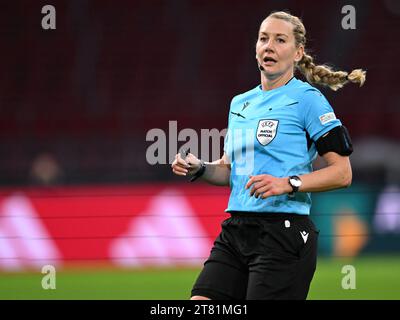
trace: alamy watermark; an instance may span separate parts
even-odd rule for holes
[[[350,5],[346,5],[342,7],[341,13],[344,14],[344,15],[341,21],[341,25],[344,30],[355,29],[356,29],[356,10],[354,6]]]
[[[54,266],[50,265],[46,265],[42,267],[41,273],[44,274],[45,274],[42,279],[41,281],[41,285],[44,290],[48,290],[50,289],[55,290],[56,288],[56,270]]]
[[[54,6],[52,5],[46,5],[42,7],[41,12],[41,13],[45,15],[43,16],[41,21],[41,25],[44,30],[55,30],[56,28],[56,10]]]
[[[152,165],[159,164],[170,164],[174,161],[175,156],[178,152],[178,142],[186,142],[179,148],[189,148],[191,153],[205,161],[212,161],[221,157],[220,146],[222,140],[223,143],[228,129],[219,130],[214,128],[212,129],[201,129],[200,136],[194,129],[188,128],[183,129],[178,132],[178,126],[177,121],[169,121],[168,132],[166,132],[162,129],[156,128],[149,130],[146,135],[146,141],[154,142],[147,148],[146,155],[147,162]],[[201,152],[199,155],[199,144],[201,147]],[[210,140],[211,142],[211,154],[210,151]]]
[[[252,173],[254,168],[254,144],[258,143],[255,138],[256,134],[255,130],[251,128],[230,130],[226,129],[219,130],[215,128],[211,129],[201,129],[199,134],[196,130],[189,128],[185,128],[179,131],[177,121],[169,121],[168,126],[168,132],[159,128],[154,128],[148,131],[146,135],[146,142],[153,142],[147,147],[146,154],[146,160],[149,165],[166,164],[172,164],[178,151],[184,148],[188,148],[192,154],[206,162],[211,162],[216,160],[222,158],[221,143],[224,147],[223,150],[228,150],[228,153],[235,158],[235,166],[236,174],[241,175],[247,175]],[[260,125],[257,135],[266,135],[263,131],[266,127]],[[183,144],[178,149],[178,143],[183,141]],[[268,142],[273,141],[271,138]]]
[[[356,270],[354,266],[352,265],[344,265],[342,268],[341,273],[346,275],[342,278],[341,284],[342,288],[346,290],[352,289],[356,289]]]

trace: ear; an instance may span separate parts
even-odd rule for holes
[[[295,62],[299,62],[302,58],[304,54],[304,48],[301,44],[296,50],[295,57]]]

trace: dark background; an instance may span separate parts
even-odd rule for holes
[[[400,95],[399,81],[400,31],[400,2],[395,0],[379,1],[170,1],[2,1],[0,5],[0,116],[0,185],[115,183],[176,180],[168,165],[151,166],[146,161],[145,153],[151,142],[146,141],[146,133],[153,128],[162,128],[168,133],[168,121],[178,120],[178,130],[189,128],[197,129],[226,128],[229,103],[233,96],[251,89],[260,82],[255,60],[255,44],[259,24],[273,10],[286,10],[302,18],[307,30],[308,51],[315,56],[318,63],[328,63],[347,72],[359,67],[367,70],[367,80],[364,86],[349,85],[337,92],[321,89],[333,106],[337,115],[348,128],[354,141],[353,167],[355,179],[381,184],[390,180],[399,181]],[[356,7],[356,30],[343,30],[341,8],[348,3]],[[41,9],[46,3],[56,7],[56,30],[43,30]]]

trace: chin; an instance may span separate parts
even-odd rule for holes
[[[281,77],[281,73],[275,70],[268,69],[264,69],[263,73],[264,73],[265,76],[269,79],[274,79],[279,77],[280,75]]]

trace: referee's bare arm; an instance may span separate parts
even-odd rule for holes
[[[301,192],[316,192],[327,191],[340,188],[345,188],[350,186],[352,181],[352,171],[349,156],[342,156],[334,152],[328,152],[321,157],[326,161],[327,167],[315,171],[311,173],[300,176],[303,183],[299,190]]]
[[[341,188],[350,187],[352,180],[352,171],[350,161],[348,156],[342,156],[334,152],[328,152],[322,156],[328,165],[321,169],[312,172],[308,174],[300,175],[302,183],[298,191],[301,192],[318,192],[331,190]],[[250,192],[250,196],[260,197],[264,199],[269,197],[292,192],[292,188],[288,182],[289,177],[276,177],[266,174],[259,175],[251,176],[245,187],[246,189],[251,188]]]
[[[200,178],[211,184],[219,186],[229,186],[230,181],[231,167],[228,161],[225,152],[223,157],[213,162],[205,162],[206,168],[205,172]],[[174,173],[181,176],[192,175],[196,173],[200,168],[200,160],[196,157],[193,154],[189,153],[184,161],[179,153],[175,157],[175,159],[171,166]]]

